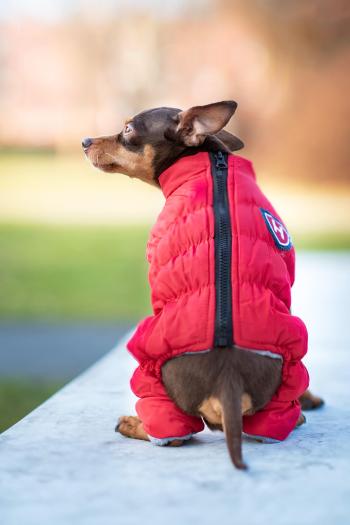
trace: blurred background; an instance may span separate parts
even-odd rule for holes
[[[253,160],[260,184],[288,225],[301,259],[321,265],[341,261],[345,279],[344,261],[349,261],[350,237],[350,187],[348,146],[350,115],[349,92],[349,32],[350,4],[345,1],[308,0],[191,0],[128,0],[46,0],[0,0],[0,431],[4,430],[115,345],[117,339],[150,309],[144,248],[150,226],[162,207],[163,199],[158,190],[117,175],[97,173],[85,160],[80,145],[82,137],[119,132],[125,119],[144,109],[164,105],[182,108],[232,98],[240,104],[229,128],[247,144],[241,154]],[[316,257],[307,258],[311,250]]]

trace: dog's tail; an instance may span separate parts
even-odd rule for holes
[[[232,461],[235,467],[239,469],[247,469],[247,465],[242,461],[242,422],[241,401],[243,390],[241,380],[236,374],[234,374],[228,378],[226,380],[222,386],[220,398],[223,412],[223,428],[225,433],[228,450]]]

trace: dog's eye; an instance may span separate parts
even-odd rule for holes
[[[133,127],[129,124],[126,124],[124,128],[124,135],[126,135],[132,132],[133,131]]]

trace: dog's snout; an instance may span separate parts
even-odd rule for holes
[[[82,147],[85,149],[89,148],[89,147],[92,143],[93,142],[91,138],[84,138],[82,141]]]

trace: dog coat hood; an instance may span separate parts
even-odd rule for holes
[[[184,439],[204,428],[202,420],[186,414],[168,397],[161,379],[161,367],[167,360],[184,353],[215,351],[217,347],[236,345],[249,351],[263,352],[283,360],[281,385],[268,405],[253,415],[243,417],[243,431],[249,434],[279,440],[284,440],[294,428],[300,414],[299,397],[308,387],[308,374],[301,360],[307,349],[307,331],[302,321],[290,313],[295,256],[290,237],[282,221],[257,185],[251,162],[236,155],[201,152],[191,156],[183,157],[161,174],[159,180],[166,202],[151,232],[147,248],[147,258],[150,264],[149,276],[153,314],[141,322],[127,347],[140,364],[131,380],[131,388],[139,399],[136,404],[136,410],[149,436],[161,444],[177,437]]]

